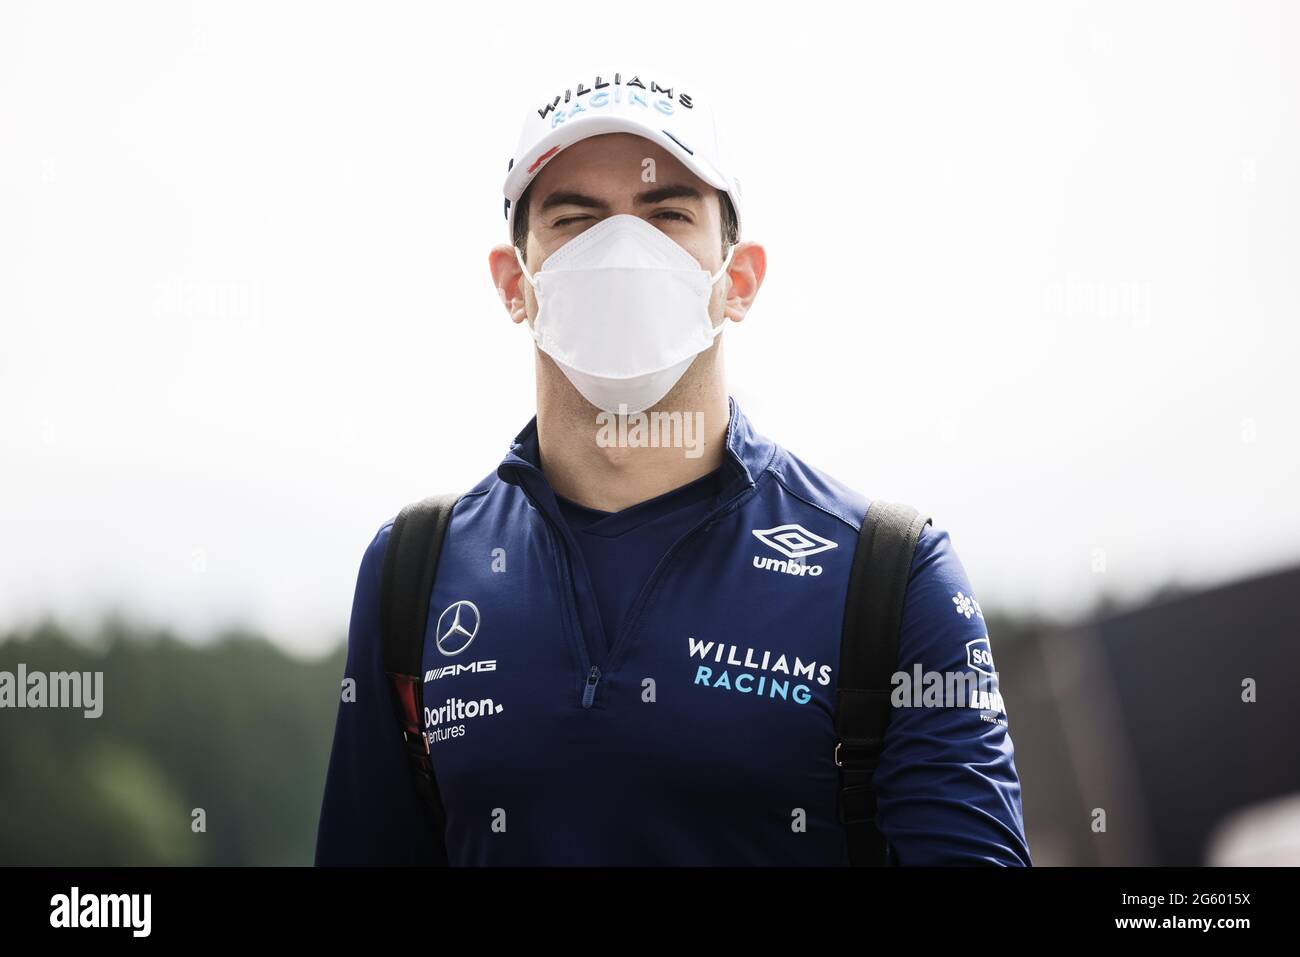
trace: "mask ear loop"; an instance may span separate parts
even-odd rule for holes
[[[518,246],[511,245],[514,251],[522,271],[524,277],[536,290],[538,285],[534,278],[529,274],[521,254]],[[536,323],[531,323],[529,330],[534,340],[540,344],[542,341],[542,335],[536,326]]]
[[[737,244],[732,244],[722,266],[719,271],[711,276],[710,287],[718,281],[727,271],[732,260],[735,249]],[[710,325],[708,332],[709,340],[716,338],[722,332],[726,325],[725,318],[724,321],[715,326]]]
[[[722,266],[717,273],[710,275],[710,285],[715,284],[727,271],[732,260],[735,249],[737,244],[731,244],[729,250]]]
[[[514,251],[522,271],[525,279],[536,289],[537,283],[534,278],[530,275],[525,264],[521,253],[517,245],[511,245]]]

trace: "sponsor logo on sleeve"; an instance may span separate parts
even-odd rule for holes
[[[968,666],[987,675],[994,675],[992,655],[988,635],[981,638],[974,639],[966,643]]]

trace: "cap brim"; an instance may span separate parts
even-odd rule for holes
[[[682,143],[655,125],[624,115],[593,114],[575,117],[555,127],[532,147],[529,155],[522,158],[512,166],[506,178],[503,191],[510,204],[507,216],[508,229],[513,231],[513,217],[519,198],[544,167],[565,148],[592,136],[620,132],[631,133],[649,139],[666,150],[702,180],[711,186],[732,193],[731,183],[713,165],[695,152],[689,143]],[[733,206],[738,206],[733,197]]]

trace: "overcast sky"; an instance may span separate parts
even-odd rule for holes
[[[469,486],[493,469],[533,410],[531,338],[507,319],[488,278],[486,251],[506,238],[500,187],[524,112],[566,85],[616,70],[675,85],[716,105],[745,195],[746,236],[767,246],[769,275],[751,316],[724,334],[731,389],[759,430],[867,495],[911,501],[949,530],[985,609],[1075,614],[1105,589],[1131,599],[1167,580],[1206,585],[1300,562],[1300,278],[1300,7],[1288,3],[928,4],[764,4],[489,4],[289,3],[12,3],[0,6],[0,628],[51,612],[81,622],[115,608],[201,636],[226,623],[252,624],[296,650],[318,651],[344,635],[359,558],[376,529],[410,499]]]

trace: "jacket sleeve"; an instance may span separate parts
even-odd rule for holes
[[[391,521],[380,529],[363,556],[355,591],[349,628],[347,657],[317,833],[315,866],[446,864],[441,842],[435,839],[426,809],[419,804],[383,663],[379,629],[379,595],[384,553],[391,529]]]
[[[981,865],[1032,866],[1024,831],[1020,784],[1014,761],[1014,752],[982,612],[946,531],[927,526],[918,541],[904,605],[893,706],[876,779],[878,824],[900,865]],[[915,678],[933,672],[944,676],[942,689],[918,687]],[[966,691],[947,696],[949,674],[966,675]],[[915,693],[910,702],[902,695],[905,689]],[[972,680],[981,694],[971,695]]]

